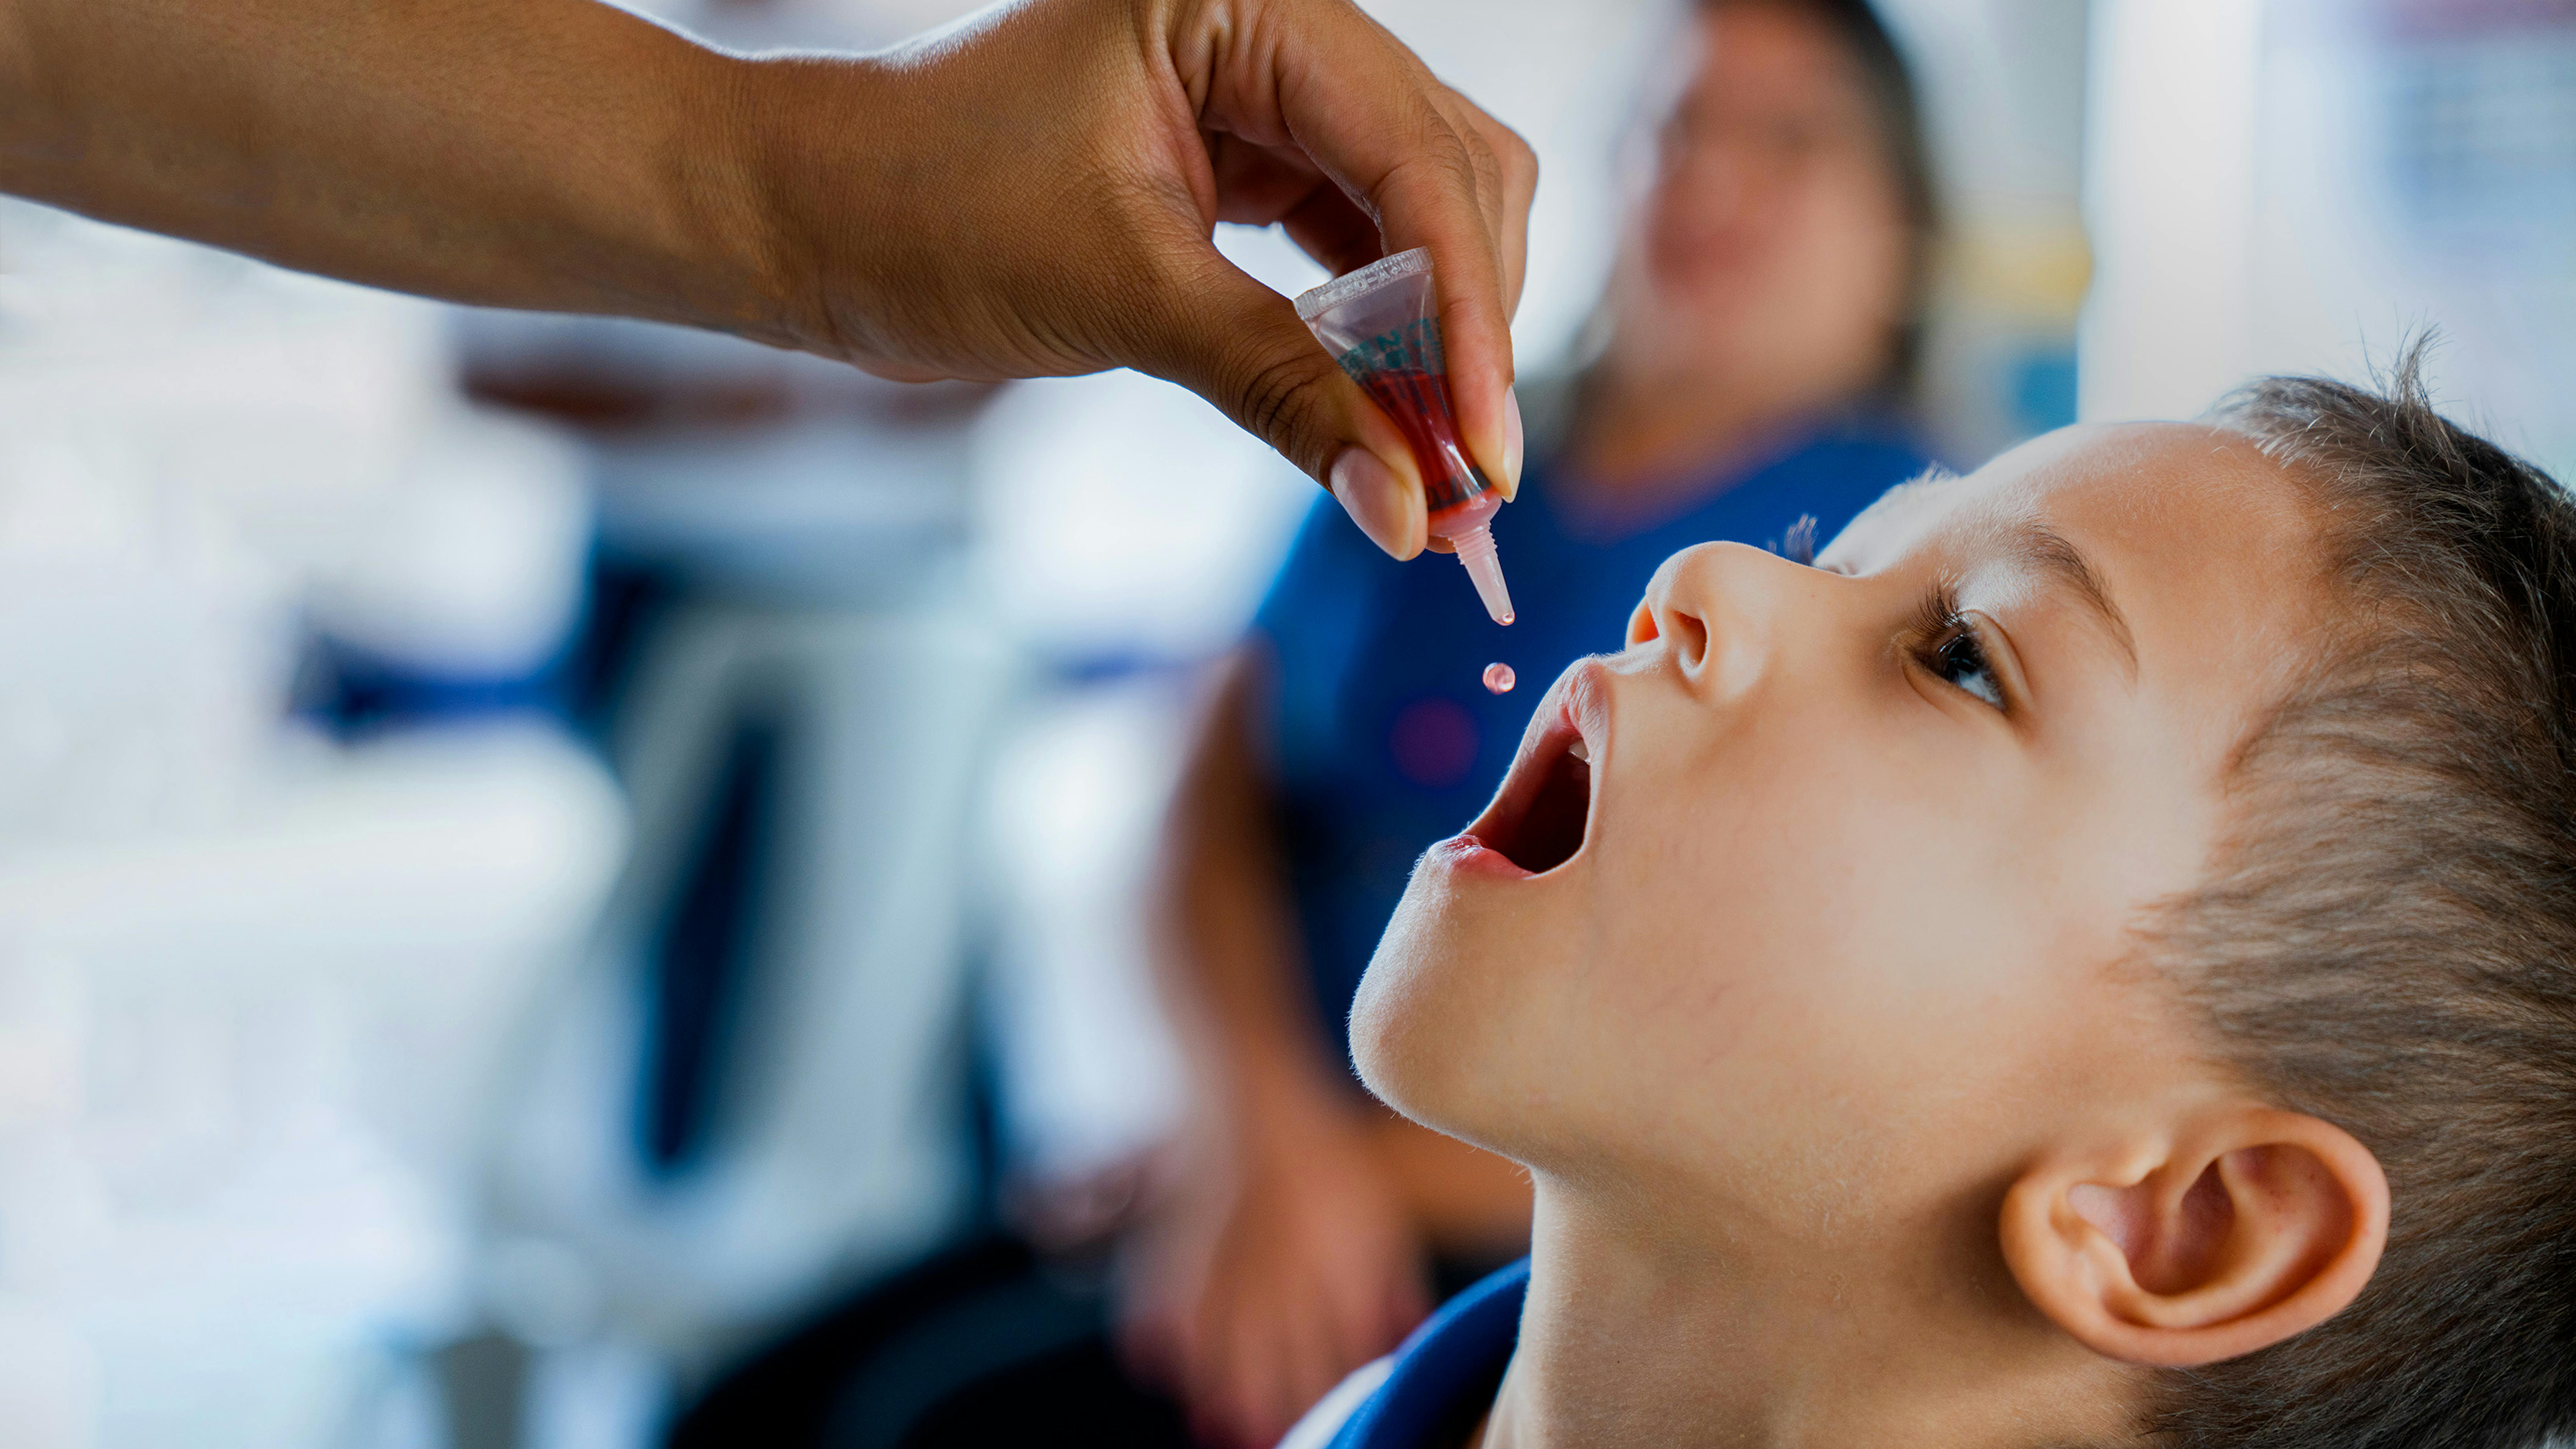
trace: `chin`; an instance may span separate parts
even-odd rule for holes
[[[1583,901],[1594,827],[1596,763],[1608,763],[1609,733],[1607,676],[1596,660],[1570,667],[1539,703],[1511,769],[1488,807],[1464,832],[1431,846],[1419,861],[1359,988],[1350,1022],[1353,1056],[1363,1081],[1380,1098],[1412,1120],[1511,1156],[1511,1122],[1495,1119],[1491,1105],[1525,1098],[1519,1083],[1541,1068],[1551,977],[1561,977],[1579,936],[1574,912]]]
[[[1364,1084],[1391,1107],[1418,1122],[1445,1129],[1443,1105],[1456,1101],[1479,1050],[1464,1041],[1472,1032],[1463,962],[1474,953],[1460,935],[1451,912],[1458,904],[1440,881],[1416,870],[1357,990],[1350,1023],[1352,1057]]]

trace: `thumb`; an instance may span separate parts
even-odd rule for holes
[[[1428,521],[1420,472],[1400,431],[1331,358],[1296,314],[1293,302],[1238,269],[1210,246],[1202,272],[1185,284],[1163,288],[1164,329],[1156,365],[1147,370],[1196,392],[1325,486],[1373,543],[1398,560],[1410,559],[1425,548]]]

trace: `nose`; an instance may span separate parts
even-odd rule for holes
[[[1690,146],[1686,154],[1676,157],[1668,176],[1668,204],[1703,230],[1715,230],[1752,209],[1754,176],[1742,147],[1729,139],[1705,139]]]
[[[1662,640],[1694,690],[1720,698],[1748,693],[1771,670],[1786,639],[1794,633],[1803,614],[1817,611],[1834,576],[1761,549],[1735,543],[1702,544],[1673,555],[1659,568],[1629,623],[1629,646]]]

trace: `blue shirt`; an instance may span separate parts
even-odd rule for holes
[[[1820,545],[1888,488],[1923,471],[1927,458],[1893,432],[1848,426],[1801,437],[1742,471],[1733,483],[1712,478],[1675,511],[1621,528],[1584,516],[1576,499],[1555,497],[1544,468],[1530,468],[1518,499],[1498,513],[1492,527],[1518,618],[1508,629],[1488,619],[1463,568],[1445,556],[1398,564],[1377,551],[1328,499],[1308,518],[1253,625],[1275,666],[1259,749],[1266,751],[1279,797],[1284,850],[1318,1017],[1343,1032],[1359,981],[1422,849],[1464,826],[1485,804],[1511,760],[1535,701],[1564,666],[1585,654],[1621,648],[1627,620],[1660,562],[1683,547],[1720,539],[1760,545],[1780,542],[1802,514],[1816,517]],[[1494,697],[1479,682],[1487,663],[1509,663],[1521,681],[1514,693]]]
[[[1526,1258],[1486,1278],[1448,1302],[1399,1348],[1383,1381],[1341,1423],[1327,1449],[1455,1449],[1488,1411],[1516,1346],[1531,1268]]]

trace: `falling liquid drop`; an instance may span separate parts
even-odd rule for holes
[[[1516,674],[1508,664],[1497,662],[1488,665],[1482,675],[1482,682],[1489,691],[1497,695],[1511,691],[1516,686]]]

